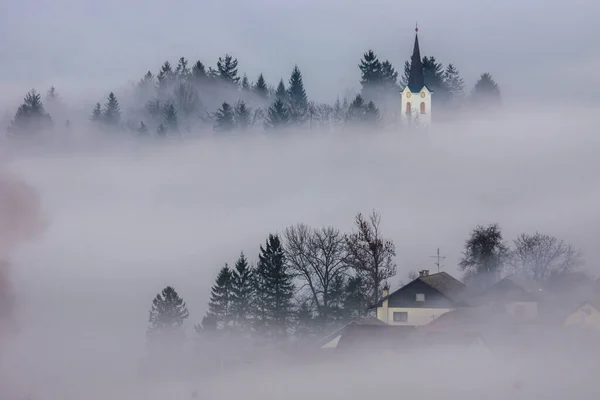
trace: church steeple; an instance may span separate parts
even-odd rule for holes
[[[425,85],[425,81],[424,77],[422,61],[421,59],[418,38],[418,26],[415,29],[415,39],[412,57],[411,60],[411,65],[408,82],[408,87],[410,91],[415,93],[420,91]]]

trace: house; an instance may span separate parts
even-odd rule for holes
[[[593,301],[586,301],[577,306],[570,314],[568,314],[564,321],[564,325],[568,327],[578,327],[589,328],[600,332],[600,301],[595,300]]]
[[[538,305],[542,292],[542,288],[518,274],[514,274],[502,279],[484,292],[470,298],[471,305],[476,306],[490,306],[503,308],[510,316],[524,320],[535,320],[538,316]]]
[[[407,347],[407,340],[417,327],[412,326],[398,326],[383,324],[353,324],[346,327],[338,342],[335,350],[339,353],[351,353],[363,351],[370,352],[387,352],[394,351]]]
[[[469,306],[464,298],[467,286],[444,271],[430,275],[428,270],[422,270],[416,279],[390,294],[387,285],[384,289],[382,299],[372,307],[377,309],[377,319],[389,325],[414,326],[425,325],[446,312],[459,308]]]

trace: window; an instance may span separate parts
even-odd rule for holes
[[[426,110],[426,107],[425,102],[421,102],[420,105],[420,112],[421,114],[425,114]]]
[[[406,312],[393,312],[393,321],[396,322],[407,322],[408,317],[408,313]]]
[[[424,302],[425,300],[425,294],[423,293],[417,293],[416,296],[416,301],[419,302]]]
[[[406,104],[406,114],[411,114],[411,104],[412,103],[408,102]]]

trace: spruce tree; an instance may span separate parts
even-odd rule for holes
[[[149,315],[149,325],[147,333],[151,339],[159,337],[167,337],[171,339],[183,339],[183,333],[181,328],[185,320],[190,316],[185,301],[181,298],[173,287],[168,286],[158,293],[152,302],[152,306]]]
[[[426,86],[435,93],[432,101],[437,105],[447,105],[450,98],[450,93],[444,78],[444,66],[436,61],[435,57],[423,57],[423,72]]]
[[[471,102],[477,107],[486,108],[497,106],[499,105],[501,101],[500,90],[498,85],[489,73],[484,73],[476,83],[470,97]]]
[[[308,107],[308,101],[303,82],[302,75],[297,65],[294,68],[289,81],[288,96],[291,114],[291,122],[297,122],[306,114]]]
[[[98,102],[97,102],[90,117],[90,119],[92,122],[96,122],[98,123],[102,121],[102,108],[100,103]]]
[[[178,62],[178,64],[175,71],[175,76],[179,79],[187,79],[190,73],[190,71],[188,67],[188,61],[184,58],[186,57],[181,57]]]
[[[262,73],[261,73],[258,78],[253,88],[254,93],[258,95],[259,97],[263,99],[267,99],[268,95],[268,88],[266,82]]]
[[[32,90],[26,94],[23,104],[19,106],[11,123],[8,129],[9,132],[13,134],[38,134],[52,127],[52,121],[49,114],[45,112],[43,104],[41,99],[41,95],[34,90]]]
[[[265,311],[267,330],[268,334],[274,337],[280,338],[286,335],[292,323],[294,311],[293,302],[294,291],[293,276],[290,272],[284,256],[284,251],[279,236],[270,234],[266,242],[266,247],[261,246],[256,272],[264,282],[265,300]]]
[[[216,319],[218,329],[224,329],[230,326],[232,321],[232,312],[231,308],[232,302],[232,284],[233,276],[231,270],[226,263],[220,270],[215,283],[211,289],[211,294],[208,306],[208,315],[213,315]]]
[[[117,99],[113,92],[111,92],[108,97],[103,110],[102,119],[105,124],[110,127],[115,128],[119,126],[121,119],[121,112],[118,100]]]
[[[191,74],[190,77],[191,81],[196,85],[199,85],[207,81],[208,76],[207,75],[204,64],[200,61],[197,61],[192,68]]]
[[[234,110],[228,102],[224,102],[215,114],[214,130],[221,132],[227,132],[232,131],[235,127],[235,114]]]
[[[458,104],[464,100],[464,87],[465,87],[463,79],[460,76],[459,70],[451,63],[447,67],[444,73],[444,80],[445,84],[448,89],[450,95],[450,99],[454,104]]]
[[[288,95],[283,79],[281,79],[277,87],[275,92],[275,96],[276,100],[280,100],[285,103],[286,103],[288,99]]]
[[[246,74],[244,74],[241,83],[241,88],[244,92],[248,92],[251,90],[250,85],[248,78]]]
[[[253,272],[245,256],[242,251],[239,257],[232,272],[231,289],[231,314],[234,322],[237,328],[242,331],[246,330],[249,326],[252,311],[254,296]]]
[[[401,83],[403,88],[407,86],[409,81],[411,65],[410,61],[406,60],[404,66],[404,71],[401,79]]]
[[[378,109],[375,105],[373,101],[371,101],[365,106],[364,115],[364,122],[365,122],[372,126],[377,124],[380,120],[380,113]]]
[[[374,99],[377,100],[379,96],[379,91],[384,81],[384,78],[382,69],[382,65],[375,53],[371,49],[363,55],[363,59],[360,61],[359,68],[361,72],[361,80],[360,82],[362,86],[361,94],[363,98],[370,100]]]
[[[238,61],[228,54],[224,55],[226,56],[218,58],[217,69],[218,75],[222,82],[233,85],[238,85],[240,78],[237,76],[238,72],[237,65],[238,67]]]
[[[290,119],[290,114],[287,108],[284,103],[281,99],[277,99],[268,110],[268,117],[267,119],[266,128],[270,129],[274,129],[283,128],[289,125]]]
[[[364,281],[360,276],[349,277],[344,290],[343,310],[345,318],[349,319],[353,319],[365,316],[367,315],[369,303],[369,293]]]
[[[243,100],[239,100],[235,107],[235,127],[241,130],[245,130],[249,128],[251,124],[250,111]]]
[[[165,63],[161,67],[160,71],[157,76],[158,85],[159,93],[163,93],[172,83],[174,79],[174,73],[170,64],[169,61],[165,61]]]
[[[168,104],[165,108],[164,117],[165,123],[165,127],[168,132],[178,132],[178,123],[177,112],[173,104]]]
[[[398,83],[398,73],[390,62],[387,60],[381,64],[382,78],[382,83],[383,87],[387,92],[387,94],[392,94],[397,95],[399,90]]]

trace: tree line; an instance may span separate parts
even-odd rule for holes
[[[111,91],[104,101],[97,102],[87,118],[96,131],[143,136],[179,136],[207,126],[221,133],[256,129],[279,130],[289,127],[340,129],[357,124],[375,128],[394,122],[400,107],[400,91],[408,82],[410,62],[405,62],[402,75],[388,60],[382,60],[370,49],[363,56],[359,63],[361,91],[352,98],[337,99],[332,105],[309,100],[300,69],[296,64],[287,80],[281,79],[274,85],[268,83],[261,72],[252,83],[246,74],[240,76],[237,59],[228,54],[218,59],[215,68],[206,66],[200,61],[191,64],[182,56],[174,66],[166,60],[155,74],[150,70],[119,97]],[[500,100],[500,88],[489,73],[483,73],[468,95],[457,67],[452,62],[445,66],[432,56],[424,56],[422,62],[426,85],[435,92],[434,98],[435,110],[457,112],[467,103],[481,107],[496,107]],[[41,94],[34,90],[27,93],[8,127],[8,133],[14,135],[28,135],[63,127],[70,128],[70,121],[66,106],[53,86],[43,102]]]
[[[333,227],[314,228],[301,224],[286,227],[282,234],[269,234],[264,244],[259,247],[258,259],[251,263],[242,251],[232,266],[225,264],[219,271],[211,291],[207,313],[195,329],[200,336],[239,335],[259,340],[279,341],[292,337],[299,339],[313,336],[355,319],[371,315],[369,308],[380,300],[383,286],[397,273],[395,244],[383,236],[380,225],[381,215],[374,210],[369,216],[358,214],[355,219],[353,232],[345,234]],[[463,280],[476,291],[490,286],[506,275],[516,273],[542,286],[554,277],[573,271],[582,265],[582,255],[570,244],[552,236],[540,233],[520,234],[510,247],[503,238],[498,223],[485,226],[477,226],[466,241],[459,268],[463,273]],[[154,299],[150,315],[149,336],[174,330],[178,332],[188,315],[187,306],[172,287],[167,287]],[[414,271],[409,273],[410,280],[419,276]]]

